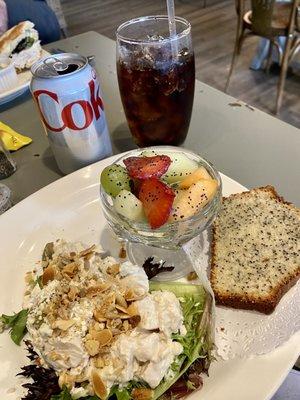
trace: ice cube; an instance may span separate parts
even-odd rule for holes
[[[147,35],[147,37],[148,41],[153,42],[161,41],[164,40],[164,37],[160,35],[154,34],[152,35]]]

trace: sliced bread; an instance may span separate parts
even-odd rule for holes
[[[211,267],[211,282],[217,304],[244,309],[255,310],[268,314],[272,312],[284,294],[291,286],[295,284],[300,276],[300,210],[284,201],[276,192],[272,186],[267,186],[239,194],[235,194],[223,199],[222,209],[215,221],[213,228]]]

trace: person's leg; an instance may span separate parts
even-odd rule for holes
[[[7,6],[8,20],[9,28],[17,24],[22,21],[26,20],[30,20],[35,24],[35,28],[39,32],[39,36],[42,44],[45,44],[54,41],[59,40],[60,36],[60,29],[58,21],[55,14],[46,3],[45,1],[37,0],[5,0]]]
[[[269,50],[270,45],[270,41],[268,39],[262,38],[261,38],[258,44],[258,46],[255,55],[252,60],[250,67],[250,69],[254,70],[258,70],[261,69],[264,61],[267,58]]]

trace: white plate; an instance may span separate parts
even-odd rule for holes
[[[0,93],[0,105],[7,103],[13,100],[21,95],[25,92],[26,92],[29,87],[32,75],[31,74],[30,70],[26,70],[17,74],[18,80],[16,86],[11,89],[4,92]],[[46,56],[50,54],[46,50],[42,50],[41,58]]]
[[[70,240],[81,240],[88,243],[99,242],[107,249],[118,251],[119,247],[107,226],[99,204],[99,173],[104,167],[112,162],[112,157],[82,169],[59,180],[37,192],[15,206],[0,217],[0,230],[1,234],[0,249],[1,258],[0,273],[0,313],[9,314],[20,309],[23,295],[25,271],[33,268],[35,262],[40,258],[43,247],[47,242],[60,237]],[[201,392],[190,396],[190,400],[202,399],[200,400],[268,400],[279,386],[297,358],[297,347],[299,343],[299,336],[295,336],[281,348],[265,356],[255,357],[245,360],[234,360],[223,362],[213,362],[210,371],[210,377],[205,379],[204,386]],[[20,399],[20,381],[15,376],[21,366],[27,363],[24,351],[12,343],[8,334],[4,333],[0,337],[0,398],[4,400]],[[243,191],[245,188],[222,174],[224,195]]]

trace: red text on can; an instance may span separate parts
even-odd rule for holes
[[[54,101],[59,104],[59,100],[57,94],[53,92],[46,90],[38,90],[34,91],[33,95],[37,103],[44,123],[48,129],[54,132],[62,132],[66,128],[78,131],[85,129],[92,123],[94,116],[97,121],[100,117],[101,113],[104,109],[103,102],[99,94],[99,86],[96,88],[94,80],[90,80],[88,84],[90,92],[90,101],[84,100],[77,100],[72,102],[68,104],[63,107],[61,113],[61,117],[63,124],[59,127],[53,127],[46,119],[40,106],[39,101],[39,95],[45,95]],[[83,126],[78,126],[74,120],[72,113],[72,108],[76,105],[80,106],[84,114],[85,119]]]

